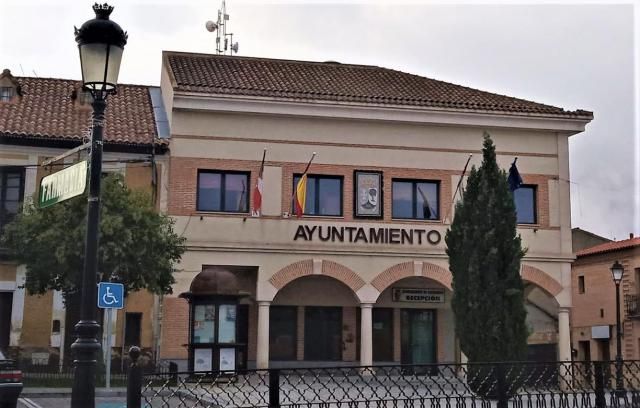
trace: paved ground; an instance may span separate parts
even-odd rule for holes
[[[18,408],[68,408],[71,402],[70,398],[21,398],[19,401]],[[96,408],[126,408],[125,397],[119,398],[96,398]]]

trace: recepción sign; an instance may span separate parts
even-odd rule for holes
[[[426,289],[418,288],[393,288],[392,295],[392,301],[397,302],[431,303],[444,303],[445,299],[444,289],[430,288]]]
[[[53,174],[47,176],[42,179],[40,189],[39,199],[38,203],[40,208],[44,208],[76,196],[82,194],[86,187],[87,161],[82,161]]]

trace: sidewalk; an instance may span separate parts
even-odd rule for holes
[[[57,388],[53,387],[49,388],[33,387],[24,388],[20,396],[22,398],[48,398],[71,397],[72,388]],[[96,388],[95,393],[95,397],[105,397],[109,398],[118,397],[126,397],[126,387],[112,387],[109,389],[103,388]]]

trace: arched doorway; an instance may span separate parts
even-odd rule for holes
[[[271,304],[269,315],[269,353],[271,367],[295,365],[295,362],[304,361],[303,365],[328,363],[335,365],[345,361],[355,361],[357,350],[357,318],[358,300],[351,288],[336,278],[321,274],[303,276],[289,282],[279,290]]]
[[[440,282],[423,276],[408,276],[392,282],[382,291],[373,307],[372,318],[373,359],[374,363],[430,364],[456,361],[456,352],[453,314],[450,306],[451,290]]]

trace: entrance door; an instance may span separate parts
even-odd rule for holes
[[[11,320],[12,308],[13,292],[0,292],[0,349],[6,350],[9,345],[10,340]]]
[[[304,330],[305,334],[304,345],[304,359],[310,361],[340,361],[342,358],[342,307],[305,307],[305,323]]]
[[[401,360],[403,364],[412,364],[417,365],[428,364],[432,364],[436,362],[436,344],[435,321],[435,310],[413,309],[402,309],[401,314]]]
[[[373,332],[372,336],[373,346],[373,361],[384,362],[393,362],[393,309],[389,308],[374,308],[372,312],[372,316]]]

